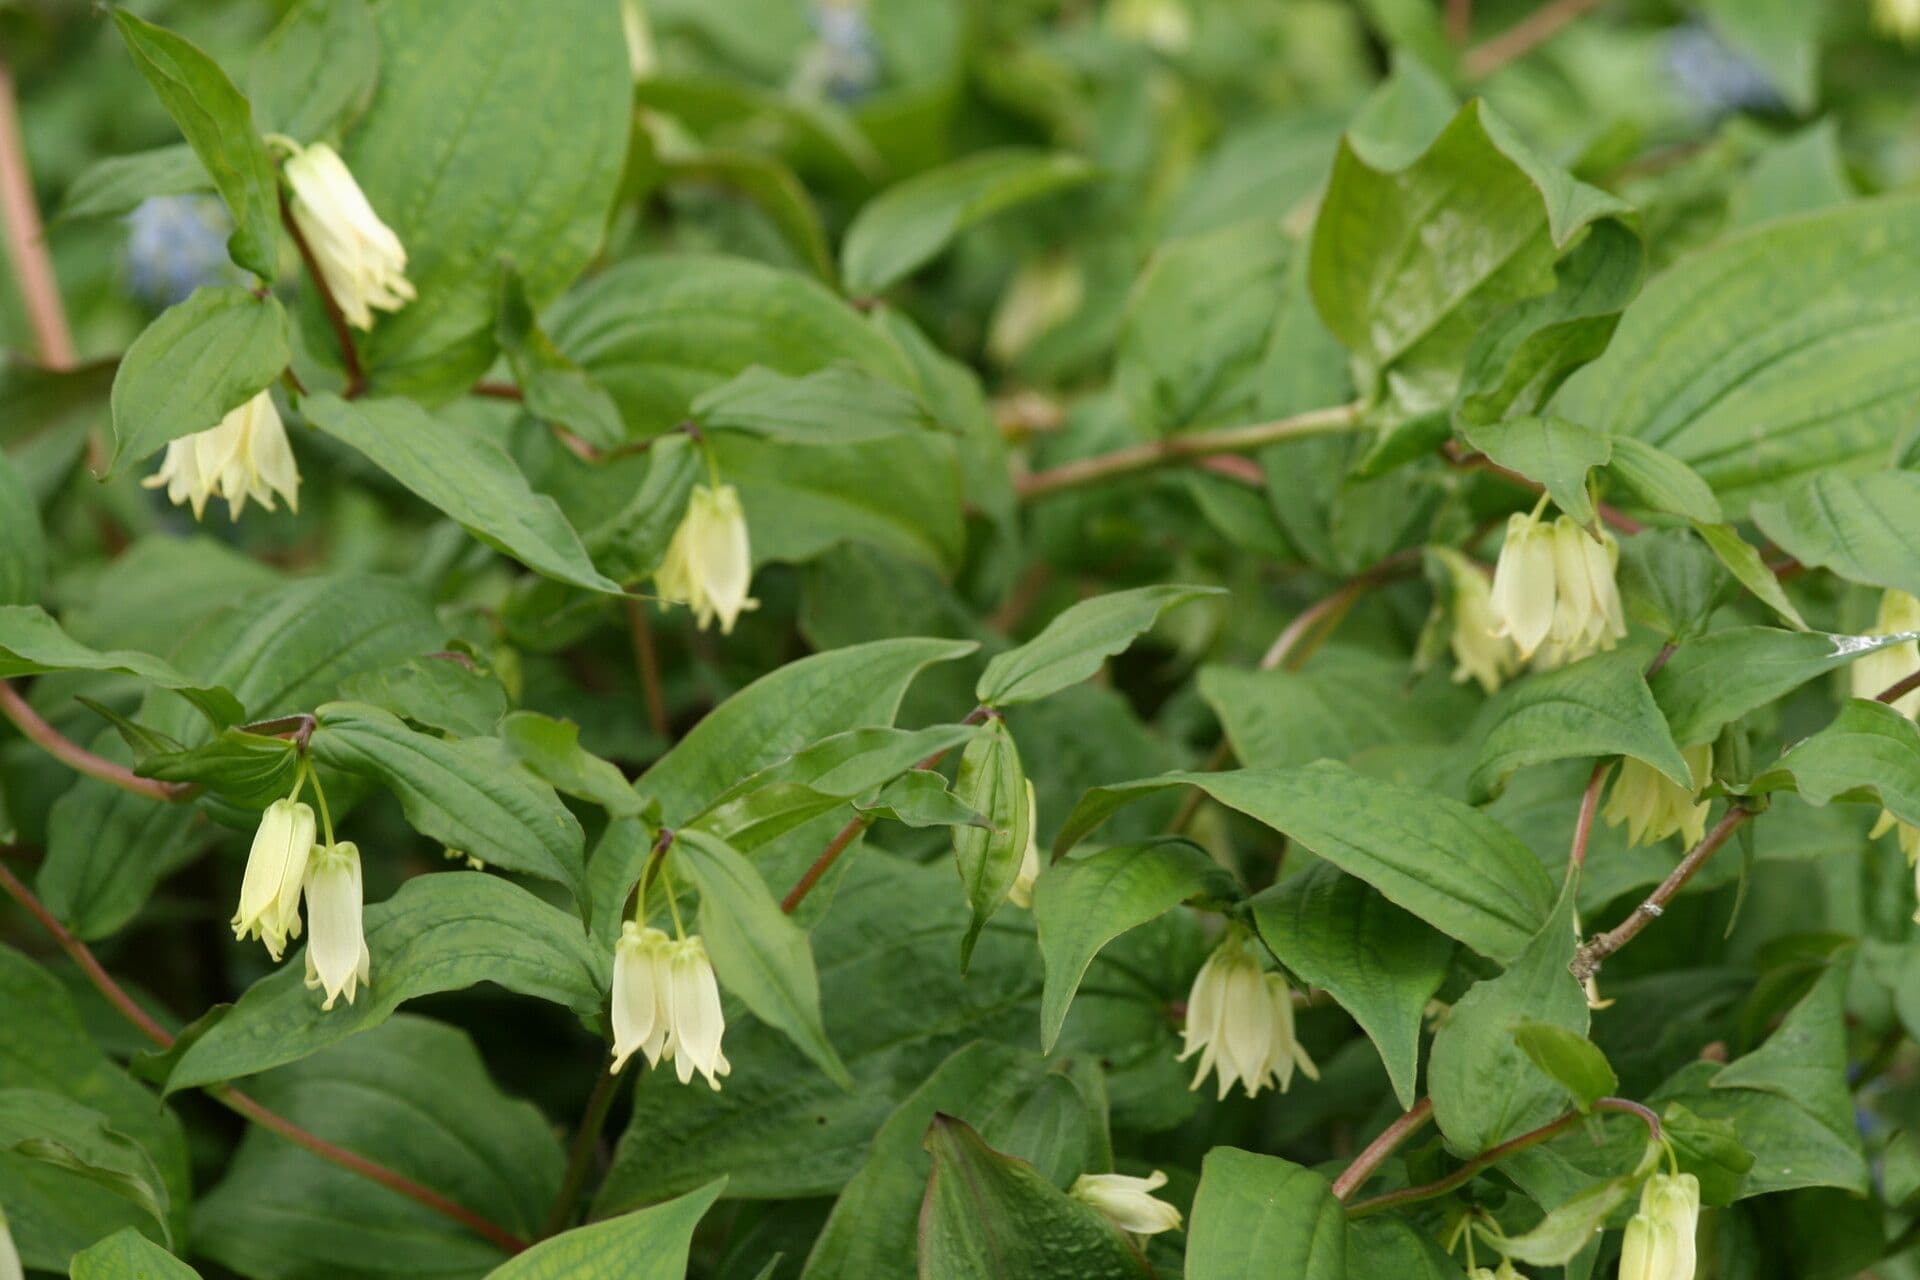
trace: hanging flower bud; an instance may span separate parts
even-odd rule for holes
[[[1644,1183],[1638,1211],[1629,1223],[1623,1240],[1619,1280],[1693,1280],[1696,1269],[1696,1233],[1700,1202],[1699,1183],[1692,1174],[1655,1174]]]
[[[614,1058],[611,1070],[618,1073],[635,1051],[641,1052],[651,1066],[656,1066],[666,1051],[671,1027],[669,954],[673,942],[663,931],[627,920],[615,950],[612,986],[612,1022],[614,1034]]]
[[[166,487],[168,499],[176,505],[191,505],[196,521],[202,518],[207,500],[217,494],[227,500],[231,518],[237,521],[250,497],[271,512],[276,509],[274,492],[284,495],[291,510],[297,511],[300,477],[281,419],[269,393],[264,390],[228,414],[214,428],[170,441],[158,471],[142,482],[146,488]]]
[[[358,986],[370,982],[370,956],[365,940],[363,924],[363,887],[360,857],[354,842],[340,842],[314,848],[305,875],[305,897],[310,938],[305,952],[307,989],[324,989],[326,996],[322,1008],[329,1011],[341,995],[352,1005]]]
[[[1566,515],[1547,525],[1533,513],[1512,515],[1490,593],[1497,633],[1512,640],[1521,658],[1542,669],[1566,665],[1601,650],[1611,649],[1627,631],[1615,577],[1618,548],[1610,533],[1602,532],[1597,539]]]
[[[1920,924],[1920,828],[1897,819],[1891,812],[1883,809],[1875,825],[1869,833],[1869,839],[1877,839],[1891,831],[1896,832],[1898,845],[1915,872],[1916,908],[1913,919]]]
[[[1008,893],[1008,899],[1018,907],[1031,909],[1034,884],[1043,869],[1037,842],[1038,818],[1034,784],[1028,779],[1026,789],[1029,822],[1028,839],[1020,867],[1015,880]]]
[[[1706,742],[1681,749],[1692,781],[1691,788],[1682,788],[1658,770],[1632,757],[1624,759],[1602,814],[1610,826],[1627,825],[1630,845],[1649,845],[1680,832],[1689,847],[1699,843],[1705,833],[1710,804],[1695,798],[1712,778],[1712,745]]]
[[[757,607],[758,602],[748,597],[752,568],[747,526],[736,489],[729,484],[711,488],[695,485],[682,520],[655,575],[658,595],[663,604],[686,604],[694,610],[700,628],[705,629],[717,616],[723,634],[729,634],[741,612]]]
[[[671,985],[669,1008],[672,1020],[671,1039],[666,1052],[674,1061],[681,1084],[689,1083],[695,1071],[704,1076],[712,1089],[719,1091],[718,1077],[730,1074],[731,1067],[721,1048],[724,1020],[716,977],[701,939],[696,935],[668,944],[667,964]]]
[[[359,185],[337,153],[323,142],[304,147],[295,146],[283,169],[291,190],[290,211],[325,285],[349,324],[364,330],[373,328],[373,309],[395,313],[416,297],[414,286],[406,279],[407,253],[396,234],[376,215]]]
[[[1311,1079],[1318,1079],[1317,1069],[1295,1037],[1292,992],[1280,974],[1263,972],[1251,938],[1236,925],[1199,970],[1190,992],[1181,1062],[1198,1052],[1201,1058],[1191,1088],[1197,1088],[1209,1071],[1217,1072],[1219,1098],[1224,1099],[1235,1083],[1241,1083],[1250,1098],[1269,1085],[1287,1092],[1296,1066]]]
[[[1452,548],[1437,547],[1432,550],[1446,567],[1451,585],[1451,647],[1457,663],[1452,678],[1457,684],[1474,678],[1488,694],[1496,693],[1506,679],[1518,670],[1522,662],[1513,642],[1503,631],[1493,605],[1492,587],[1487,577],[1476,563]]]
[[[1909,46],[1920,45],[1920,0],[1873,0],[1873,19],[1876,30]]]
[[[0,1280],[24,1280],[23,1265],[13,1240],[4,1210],[0,1208]]]
[[[1527,1280],[1524,1276],[1515,1269],[1511,1259],[1502,1259],[1500,1266],[1496,1269],[1482,1267],[1473,1269],[1469,1274],[1469,1280]]]
[[[1150,1194],[1167,1183],[1167,1175],[1156,1169],[1150,1176],[1142,1178],[1114,1173],[1080,1175],[1069,1189],[1069,1195],[1099,1212],[1118,1229],[1132,1235],[1143,1236],[1178,1229],[1183,1217],[1175,1207]]]
[[[1870,700],[1920,669],[1920,642],[1910,639],[1856,658],[1849,671],[1852,697]],[[1887,590],[1881,597],[1875,626],[1869,635],[1883,636],[1920,631],[1920,600],[1901,590]],[[1920,690],[1913,690],[1890,704],[1904,715],[1913,718],[1920,712]]]
[[[1556,595],[1555,540],[1551,526],[1541,524],[1537,514],[1516,513],[1510,517],[1491,588],[1491,605],[1497,621],[1496,634],[1511,639],[1521,660],[1530,660],[1553,628]]]
[[[308,804],[284,798],[271,804],[264,812],[253,841],[243,879],[238,909],[231,922],[237,940],[252,936],[261,939],[274,962],[280,960],[287,940],[300,936],[299,902],[306,869],[314,845],[315,816]]]

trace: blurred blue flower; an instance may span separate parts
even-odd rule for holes
[[[805,51],[795,75],[795,89],[804,96],[827,99],[845,105],[857,102],[871,93],[879,78],[879,62],[876,42],[863,5],[856,0],[818,0],[811,8],[811,19],[817,40]]]
[[[231,220],[220,200],[206,195],[176,195],[147,198],[127,218],[129,231],[127,254],[130,288],[137,297],[155,305],[169,306],[185,299],[198,287],[238,279],[227,257],[226,242],[232,230]]]
[[[1674,28],[1667,51],[1667,62],[1683,93],[1709,118],[1742,110],[1779,111],[1785,105],[1764,69],[1722,40],[1710,27],[1697,22]]]

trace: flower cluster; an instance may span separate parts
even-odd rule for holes
[[[627,920],[615,949],[611,1006],[615,1056],[610,1069],[618,1073],[637,1050],[653,1066],[673,1061],[681,1084],[689,1083],[696,1070],[716,1092],[731,1068],[721,1046],[724,1022],[717,981],[703,942],[698,935],[676,939],[659,929]]]
[[[1696,1269],[1696,1232],[1700,1207],[1699,1181],[1691,1174],[1654,1174],[1643,1186],[1639,1205],[1624,1234],[1618,1280],[1694,1280]]]
[[[1190,991],[1181,1062],[1198,1052],[1201,1058],[1191,1087],[1195,1089],[1210,1071],[1217,1072],[1219,1098],[1224,1099],[1235,1083],[1241,1083],[1250,1098],[1269,1085],[1287,1092],[1296,1067],[1310,1079],[1318,1079],[1317,1068],[1295,1037],[1292,991],[1279,973],[1264,973],[1252,938],[1236,924],[1203,965]]]
[[[1695,798],[1712,777],[1712,744],[1702,743],[1681,749],[1690,774],[1691,787],[1683,787],[1649,765],[1629,756],[1624,759],[1602,815],[1611,826],[1627,825],[1630,845],[1645,845],[1659,842],[1679,831],[1690,847],[1703,839],[1710,803]]]
[[[289,509],[297,511],[300,478],[281,417],[269,393],[263,390],[232,411],[214,428],[170,441],[159,470],[142,483],[149,488],[165,487],[169,500],[176,505],[190,505],[196,520],[202,519],[207,501],[217,494],[228,503],[231,518],[237,521],[250,498],[269,511],[275,510],[275,492],[286,498]]]
[[[275,962],[281,960],[287,943],[302,933],[301,900],[304,894],[310,937],[305,953],[306,987],[325,991],[324,1009],[330,1010],[342,995],[351,1005],[359,987],[370,983],[371,963],[363,926],[363,887],[359,852],[355,843],[334,841],[328,821],[324,843],[317,843],[314,809],[296,798],[308,780],[304,769],[292,795],[268,805],[257,828],[244,873],[238,906],[231,923],[236,939],[259,938]]]
[[[1567,665],[1599,651],[1612,649],[1628,632],[1614,575],[1619,550],[1611,534],[1590,532],[1564,514],[1547,525],[1536,512],[1512,515],[1496,567],[1491,592],[1491,607],[1497,620],[1496,633],[1512,640],[1519,658],[1542,670]]]

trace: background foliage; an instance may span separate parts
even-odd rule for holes
[[[150,0],[113,12],[67,0],[11,0],[0,27],[25,143],[0,145],[45,217],[57,308],[17,204],[0,272],[0,813],[0,1205],[28,1269],[84,1277],[1107,1277],[1463,1277],[1462,1224],[1511,1237],[1529,1275],[1612,1276],[1650,1111],[1703,1193],[1702,1277],[1920,1277],[1920,963],[1909,862],[1878,812],[1920,826],[1920,728],[1852,674],[1873,653],[1883,591],[1920,592],[1920,171],[1909,6],[1860,0],[1106,0],[647,0],[636,54],[618,0]],[[1616,538],[1630,634],[1615,650],[1488,689],[1449,678],[1458,555],[1491,567],[1506,520],[1539,499]],[[226,929],[252,827],[310,759],[365,860],[372,988],[335,1010]],[[610,968],[629,891],[662,848],[727,994],[725,1089],[605,1065]],[[266,133],[331,140],[406,249],[418,299],[345,347],[284,230]],[[1176,1061],[1189,985],[1229,919],[1302,991],[1296,1025],[1319,1078],[1218,1101]],[[272,387],[304,479],[298,512],[191,515],[139,486],[159,449]],[[707,465],[741,494],[760,605],[725,636],[650,603],[651,577]],[[1713,743],[1711,835],[1638,847],[1594,812],[1623,768],[1688,783],[1686,749]],[[1063,1192],[1080,1174],[1161,1169],[1186,1227],[1132,1242]],[[1027,908],[1007,903],[1030,827],[1050,861]]]

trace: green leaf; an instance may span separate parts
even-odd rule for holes
[[[136,771],[147,777],[202,785],[224,800],[240,808],[258,811],[291,792],[301,753],[291,739],[266,736],[228,728],[203,745],[191,749],[155,752],[140,761]]]
[[[1000,212],[1089,182],[1097,175],[1092,166],[1078,156],[1015,148],[979,152],[896,184],[862,207],[847,230],[841,255],[845,287],[855,295],[880,293],[941,253],[960,233]]]
[[[836,268],[821,216],[807,189],[790,168],[776,160],[747,150],[706,150],[693,155],[664,157],[660,162],[661,176],[665,183],[688,182],[713,186],[753,201],[766,216],[797,260],[829,286],[835,282]]]
[[[971,925],[961,942],[960,963],[964,973],[981,930],[1001,906],[1016,879],[1030,838],[1032,813],[1017,747],[1003,721],[997,719],[963,751],[953,789],[960,802],[989,819],[992,827],[957,826],[951,830],[955,858],[972,915]]]
[[[1583,1113],[1589,1111],[1596,1100],[1615,1094],[1619,1085],[1618,1078],[1602,1052],[1582,1034],[1554,1024],[1524,1020],[1512,1030],[1515,1042],[1532,1063],[1563,1087]]]
[[[138,1206],[170,1244],[168,1192],[158,1169],[141,1145],[112,1129],[105,1116],[58,1093],[26,1088],[0,1088],[0,1152],[61,1169]]]
[[[47,855],[36,877],[36,888],[48,908],[83,940],[99,939],[118,931],[135,917],[163,878],[180,868],[201,843],[194,806],[159,802],[95,779],[82,778],[56,800],[48,818]]]
[[[199,1273],[132,1229],[124,1228],[72,1257],[69,1274],[72,1280],[200,1280]]]
[[[364,704],[334,703],[320,706],[309,747],[316,762],[378,781],[396,794],[411,826],[425,835],[484,862],[551,880],[567,887],[584,911],[588,898],[583,862],[584,836],[579,824],[549,786],[509,763],[511,756],[496,739],[449,740],[412,730],[392,714]]]
[[[166,662],[146,654],[123,650],[100,652],[77,642],[38,605],[0,606],[0,680],[55,671],[114,671],[135,676],[161,688],[178,691],[218,727],[244,719],[245,709],[228,689],[196,681]]]
[[[1805,566],[1828,569],[1853,582],[1916,593],[1920,587],[1920,473],[1898,470],[1857,477],[1824,470],[1775,500],[1753,502],[1750,514],[1763,533]]]
[[[1169,609],[1200,597],[1224,594],[1219,588],[1173,584],[1163,584],[1103,595],[1077,603],[1055,616],[1039,634],[1023,645],[995,656],[988,664],[975,689],[981,705],[1003,707],[1034,701],[1096,675],[1106,658],[1125,650]]]
[[[256,298],[248,289],[226,286],[200,288],[187,300],[168,309],[134,341],[119,366],[113,385],[112,409],[115,450],[113,462],[142,460],[174,439],[213,428],[229,413],[272,384],[290,362],[286,316],[274,297]]]
[[[386,667],[360,672],[340,682],[339,693],[347,700],[370,703],[415,723],[463,737],[483,736],[494,732],[509,709],[507,692],[495,675],[475,668],[471,660],[457,652],[441,651]]]
[[[404,1014],[371,1031],[247,1082],[248,1096],[319,1138],[372,1161],[526,1240],[536,1236],[560,1190],[564,1159],[556,1131],[537,1108],[499,1089],[467,1032]],[[502,1251],[457,1222],[258,1127],[249,1127],[221,1180],[201,1197],[195,1217],[195,1255],[258,1280],[293,1280],[320,1275],[473,1277],[504,1261]]]
[[[809,276],[739,259],[679,254],[639,256],[620,263],[568,295],[548,316],[554,341],[614,397],[634,435],[647,438],[668,431],[686,419],[694,399],[755,365],[792,377],[802,377],[841,361],[906,385],[911,373],[897,348],[836,295]]]
[[[1702,1203],[1709,1205],[1727,1205],[1739,1198],[1747,1175],[1755,1163],[1755,1157],[1742,1143],[1734,1126],[1723,1120],[1710,1120],[1695,1114],[1680,1102],[1669,1102],[1661,1113],[1662,1130],[1683,1170],[1695,1174],[1701,1184]],[[1889,1201],[1897,1205],[1901,1197],[1890,1193]]]
[[[803,445],[838,444],[883,439],[928,428],[926,413],[913,393],[851,365],[839,365],[800,377],[789,377],[756,365],[700,395],[690,406],[690,415],[705,430],[731,430],[782,443]]]
[[[889,782],[871,802],[855,800],[854,807],[861,813],[915,827],[968,825],[989,828],[991,824],[989,820],[960,801],[951,791],[944,776],[934,771],[914,769]]]
[[[282,133],[304,143],[332,133],[343,121],[363,109],[373,93],[379,70],[379,44],[373,18],[365,0],[299,0],[257,49],[250,61],[247,80],[248,94],[262,131]]]
[[[1499,977],[1477,983],[1459,1000],[1435,1038],[1429,1062],[1428,1086],[1434,1103],[1434,1119],[1451,1148],[1464,1155],[1478,1154],[1522,1132],[1548,1122],[1566,1110],[1564,1090],[1533,1064],[1513,1034],[1522,1021],[1540,1022],[1584,1036],[1589,1022],[1588,1006],[1580,983],[1568,971],[1578,942],[1573,923],[1575,877],[1571,877],[1557,907],[1528,946]]]
[[[1349,138],[1342,142],[1314,228],[1310,287],[1321,317],[1352,355],[1357,382],[1366,395],[1391,398],[1402,416],[1449,409],[1460,385],[1462,368],[1481,326],[1516,302],[1554,289],[1554,261],[1589,223],[1623,214],[1626,206],[1537,159],[1478,98],[1468,103],[1419,159],[1396,169],[1368,161]],[[1574,421],[1593,422],[1590,417],[1568,412]]]
[[[1056,853],[1066,851],[1123,805],[1174,786],[1197,785],[1215,799],[1297,840],[1331,863],[1369,883],[1401,907],[1493,959],[1510,960],[1524,951],[1552,910],[1554,888],[1536,857],[1513,835],[1482,812],[1429,790],[1367,778],[1336,762],[1323,761],[1298,769],[1247,769],[1216,773],[1177,773],[1092,789],[1075,808],[1055,840]]]
[[[71,182],[53,219],[54,223],[123,216],[151,197],[195,194],[213,191],[212,180],[191,146],[181,143],[130,154],[104,158],[89,165]]]
[[[1583,525],[1593,525],[1596,516],[1586,482],[1590,469],[1607,464],[1613,452],[1610,438],[1562,418],[1550,415],[1543,417],[1524,416],[1463,429],[1467,441],[1499,465],[1543,484],[1556,506]]]
[[[1748,591],[1764,603],[1789,626],[1802,630],[1807,629],[1807,624],[1786,595],[1778,579],[1761,558],[1759,551],[1743,539],[1731,524],[1708,524],[1695,521],[1694,528],[1722,563]]]
[[[1811,112],[1818,99],[1817,77],[1823,10],[1818,6],[1809,6],[1790,0],[1706,0],[1701,7],[1717,32],[1738,52],[1758,64],[1787,103],[1797,112]]]
[[[1555,411],[1615,435],[1635,435],[1692,467],[1713,487],[1731,519],[1743,519],[1750,503],[1798,483],[1807,471],[1837,467],[1852,473],[1878,469],[1920,409],[1920,368],[1909,358],[1920,323],[1911,305],[1920,256],[1920,201],[1885,197],[1759,226],[1686,256],[1651,282],[1628,309],[1605,355],[1572,377],[1553,402]]]
[[[1603,1230],[1609,1218],[1631,1195],[1635,1186],[1635,1178],[1623,1175],[1591,1185],[1551,1209],[1542,1221],[1526,1233],[1507,1237],[1502,1246],[1504,1253],[1518,1261],[1537,1266],[1563,1266],[1593,1243],[1596,1234]]]
[[[1219,1146],[1206,1153],[1194,1203],[1187,1245],[1186,1274],[1189,1280],[1242,1280],[1282,1276],[1295,1280],[1345,1280],[1349,1276],[1347,1223],[1327,1181],[1317,1173],[1278,1158]]]
[[[1013,1275],[1037,1280],[1125,1280],[1154,1274],[1127,1238],[1091,1208],[1069,1198],[1025,1161],[1005,1156],[988,1147],[973,1128],[952,1116],[937,1113],[926,1131],[925,1145],[933,1160],[920,1227],[920,1275],[928,1280],[996,1280]]]
[[[477,872],[440,872],[409,879],[388,901],[367,904],[364,920],[372,980],[355,1002],[322,1011],[320,994],[305,988],[303,963],[296,957],[250,987],[223,1017],[185,1051],[168,1076],[168,1092],[247,1075],[297,1061],[386,1021],[404,1001],[491,981],[514,992],[558,1003],[584,1015],[601,1010],[612,956],[590,947],[577,919],[504,880]]]
[[[47,550],[36,504],[15,467],[4,455],[0,455],[0,607],[33,605],[40,599],[45,586]]]
[[[1608,475],[1646,507],[1707,525],[1720,525],[1725,518],[1715,494],[1697,472],[1667,452],[1633,436],[1612,436],[1612,455],[1607,467]]]
[[[1304,982],[1327,991],[1353,1016],[1375,1045],[1402,1106],[1411,1107],[1417,1096],[1419,1047],[1425,1011],[1446,976],[1454,947],[1445,936],[1416,920],[1355,877],[1322,862],[1261,892],[1248,903],[1261,939],[1279,961]],[[1036,901],[1046,878],[1036,885]]]
[[[117,7],[112,14],[134,61],[191,146],[231,211],[236,228],[228,244],[233,261],[268,282],[278,274],[279,188],[274,168],[256,128],[249,104],[218,65],[191,42]]]
[[[345,159],[377,212],[409,251],[407,274],[419,296],[361,341],[363,360],[377,389],[445,397],[468,388],[492,362],[497,262],[512,260],[535,309],[553,302],[599,249],[624,163],[631,120],[631,75],[616,9],[594,0],[553,0],[534,11],[515,0],[416,0],[375,6],[381,72],[374,100],[346,145]]]
[[[643,802],[617,767],[579,746],[579,727],[570,721],[558,720],[530,711],[514,711],[498,723],[498,734],[512,756],[540,779],[561,792],[601,805],[613,817],[637,817],[644,810]]]
[[[617,595],[621,586],[598,571],[553,499],[534,491],[499,442],[429,413],[410,400],[395,399],[348,402],[324,393],[303,400],[303,410],[315,426],[356,449],[405,487],[447,515],[480,540],[551,579]]]
[[[570,1231],[548,1239],[487,1274],[489,1280],[572,1280],[589,1275],[621,1276],[622,1280],[683,1280],[695,1227],[725,1188],[725,1179],[718,1179],[707,1186],[667,1202]]]
[[[1199,895],[1228,901],[1239,893],[1232,876],[1196,845],[1183,840],[1171,839],[1117,847],[1056,863],[1034,882],[1033,910],[1046,977],[1041,1017],[1042,1051],[1052,1051],[1078,987],[1094,957],[1114,938],[1167,912],[1180,903]]]
[[[587,443],[601,449],[615,449],[626,441],[626,429],[615,401],[555,345],[540,326],[539,319],[527,297],[524,283],[510,262],[502,265],[499,308],[494,335],[524,396],[528,413],[564,427]]]
[[[1405,661],[1364,652],[1328,648],[1299,670],[1250,671],[1226,666],[1203,666],[1197,684],[1199,693],[1220,720],[1237,759],[1250,766],[1299,766],[1323,757],[1353,763],[1371,752],[1410,743],[1453,743],[1475,712],[1475,696],[1441,676],[1428,677],[1409,687]]]
[[[1692,788],[1692,777],[1640,668],[1640,658],[1629,651],[1618,651],[1594,656],[1558,670],[1535,674],[1509,685],[1486,713],[1492,726],[1479,744],[1467,790],[1469,799],[1480,803],[1497,795],[1508,777],[1519,768],[1554,760],[1623,755],[1642,761],[1680,786]]]
[[[1853,698],[1827,727],[1797,743],[1764,775],[1753,782],[1758,791],[1791,784],[1803,798],[1819,806],[1837,800],[1874,801],[1908,824],[1920,826],[1920,727],[1889,705]]]
[[[1760,627],[1741,627],[1720,631],[1679,644],[1663,667],[1648,680],[1654,698],[1672,729],[1674,740],[1685,746],[1714,739],[1724,726],[1783,697],[1808,682],[1868,654],[1903,642],[1899,636],[1848,636]]]
[[[851,1089],[854,1083],[826,1035],[821,1018],[819,985],[808,935],[781,908],[752,864],[723,841],[698,829],[679,832],[672,861],[700,891],[700,929],[720,983],[762,1021],[786,1033],[833,1081]]]

